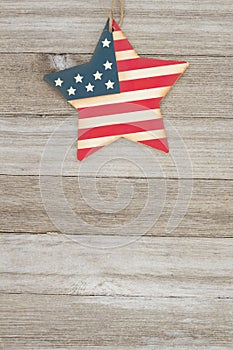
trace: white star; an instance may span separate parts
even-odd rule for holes
[[[109,49],[109,45],[111,44],[111,41],[108,41],[108,39],[106,37],[104,41],[102,41],[103,47],[108,47]]]
[[[105,84],[108,90],[110,89],[114,89],[114,85],[115,83],[110,80],[106,83]]]
[[[61,87],[63,82],[59,77],[58,79],[54,81],[56,85],[57,86]]]
[[[98,71],[94,74],[93,75],[95,78],[95,80],[101,80],[102,78],[103,73],[101,73]]]
[[[87,90],[87,92],[91,92],[89,91],[93,92],[94,88],[94,84],[93,86],[90,82],[87,86],[85,86]]]
[[[105,64],[103,64],[105,68],[105,70],[111,69],[110,70],[112,69],[112,64],[114,64],[108,61],[107,60]]]
[[[75,95],[76,89],[75,90],[72,86],[67,90],[69,94],[69,97],[71,95]]]
[[[82,83],[83,77],[83,75],[82,77],[79,73],[78,75],[73,78],[76,80],[76,83]]]

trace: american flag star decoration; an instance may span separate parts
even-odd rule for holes
[[[74,108],[78,109],[78,160],[82,160],[96,151],[122,137],[159,150],[168,153],[169,149],[160,108],[161,101],[178,79],[188,67],[188,63],[179,61],[142,58],[137,54],[116,22],[113,20],[113,31],[109,32],[109,19],[99,40],[94,54],[89,63],[80,65],[54,73],[45,75],[44,79],[62,94]]]

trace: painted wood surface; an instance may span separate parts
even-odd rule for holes
[[[138,0],[127,0],[126,5],[124,30],[135,43],[135,49],[140,53],[150,54],[150,53],[187,55],[192,54],[229,56],[233,54],[232,38],[233,22],[232,24],[233,5],[231,0],[204,0],[200,2],[192,0],[185,1],[175,0],[169,2],[148,0],[142,2]],[[69,52],[92,53],[109,12],[109,1],[104,0],[87,2],[83,0],[62,1],[45,0],[35,3],[27,0],[14,2],[3,0],[1,4],[2,32],[0,44],[2,52],[48,52],[65,53]]]
[[[80,296],[110,296],[168,298],[221,298],[229,299],[233,298],[232,273],[233,258],[232,253],[233,239],[211,238],[196,238],[160,237],[151,239],[151,237],[132,238],[132,244],[130,244],[127,237],[94,236],[90,237],[82,236],[76,237],[52,233],[46,235],[10,234],[0,236],[0,251],[3,258],[1,293],[18,293],[55,295],[64,294]],[[108,250],[103,247],[110,247]]]
[[[182,346],[186,349],[196,349],[202,347],[206,349],[231,349],[232,343],[232,300],[220,299],[188,298],[184,299],[174,298],[132,298],[118,297],[114,298],[105,296],[101,297],[79,297],[66,295],[50,296],[2,294],[0,304],[2,317],[0,331],[2,338],[3,346],[8,349],[55,348],[74,348],[78,349],[82,346],[98,346],[103,349],[107,346],[114,346],[117,350],[121,345],[125,348],[132,347],[160,349],[160,345],[166,349],[173,348],[173,344],[178,350]]]
[[[50,176],[45,178],[47,186],[46,191],[49,195],[52,212],[46,212],[41,196],[40,178],[33,176],[1,176],[1,199],[0,206],[2,214],[0,220],[2,233],[12,232],[25,233],[40,233],[57,232],[58,230],[50,220],[55,212],[55,219],[63,218],[64,227],[68,226],[73,217],[69,209],[74,211],[76,219],[73,224],[73,235],[85,235],[101,234],[117,236],[127,236],[127,234],[139,236],[143,234],[146,226],[149,235],[158,236],[168,236],[168,224],[173,215],[173,211],[179,191],[179,183],[177,179],[157,179],[101,178],[97,179],[85,177],[79,180],[75,177],[62,177],[62,186],[67,202],[64,208],[62,202],[58,202],[57,193],[61,178]],[[232,219],[233,213],[233,181],[205,180],[195,180],[192,184],[191,180],[185,180],[182,184],[188,192],[191,188],[192,194],[186,214],[178,227],[172,226],[172,235],[186,237],[232,237],[233,225]],[[136,218],[140,223],[131,234],[127,230],[127,225],[133,225]],[[184,195],[180,200],[182,208],[188,198]],[[166,187],[163,193],[164,180]],[[151,206],[147,207],[148,200]],[[161,216],[157,217],[161,210]],[[112,207],[112,212],[108,209]],[[51,213],[50,218],[47,213]],[[165,194],[166,198],[162,200]]]
[[[104,0],[96,1],[14,1],[2,0],[0,15],[0,188],[1,192],[0,211],[0,348],[12,350],[37,349],[71,349],[220,350],[231,350],[233,342],[232,264],[233,254],[233,184],[232,97],[233,85],[232,62],[233,4],[231,0],[173,1],[127,0],[123,29],[139,54],[148,57],[190,61],[190,67],[162,104],[171,152],[168,156],[122,140],[98,152],[81,167],[76,158],[77,113],[51,88],[42,81],[45,74],[87,62],[91,56],[109,12],[109,2]],[[46,210],[41,184],[47,183],[50,203],[59,216],[69,222],[71,218],[56,196],[60,181],[69,205],[79,220],[74,235],[61,234]],[[177,227],[173,216],[183,219]],[[147,203],[151,204],[144,215],[140,217]],[[136,218],[136,225],[126,226]]]

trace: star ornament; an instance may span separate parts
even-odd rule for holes
[[[142,58],[137,54],[116,22],[113,20],[113,32],[109,32],[109,20],[108,20],[92,58],[88,63],[54,73],[45,75],[44,79],[60,92],[79,113],[78,128],[78,160],[82,160],[91,154],[122,137],[127,139],[153,148],[168,154],[168,145],[160,108],[160,103],[178,79],[188,67],[188,63],[179,61]]]

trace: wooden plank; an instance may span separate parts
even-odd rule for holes
[[[233,119],[183,118],[166,119],[166,127],[170,148],[170,153],[166,154],[126,140],[122,139],[102,149],[82,162],[77,161],[76,149],[77,121],[76,116],[70,117],[50,117],[42,118],[32,117],[28,118],[19,116],[10,118],[6,117],[1,117],[0,138],[0,174],[19,175],[38,175],[40,171],[45,175],[59,175],[62,167],[62,175],[77,176],[93,176],[120,177],[150,177],[228,179],[233,179],[233,141],[232,137]],[[41,162],[43,154],[43,164]]]
[[[175,345],[177,349],[183,347],[187,349],[214,349],[214,347],[224,347],[230,350],[232,345],[232,318],[233,304],[232,300],[218,300],[199,298],[176,299],[166,298],[133,298],[91,297],[20,295],[1,295],[0,305],[1,309],[1,323],[0,332],[4,349],[46,349],[63,348],[68,349],[89,346],[98,346],[102,349],[106,346],[123,346],[128,349],[130,347],[145,347],[149,346],[158,349]]]
[[[77,112],[42,80],[44,74],[86,62],[90,59],[108,14],[110,5],[103,0],[97,2],[52,0],[11,2],[2,0],[0,15],[0,72],[1,76],[0,93],[0,190],[2,195],[0,205],[0,276],[0,348],[9,350],[42,349],[77,349],[230,350],[233,342],[233,237],[233,185],[232,94],[233,88],[232,61],[233,0],[203,0],[200,4],[193,0],[168,2],[147,0],[127,0],[124,30],[137,51],[146,56],[190,61],[190,67],[162,105],[171,151],[169,156],[123,140],[102,150],[82,164],[76,161]]]
[[[181,183],[174,179],[123,179],[119,182],[119,178],[90,178],[62,177],[62,187],[60,185],[61,178],[51,176],[40,179],[34,176],[1,176],[0,228],[2,232],[20,232],[43,233],[60,230],[66,233],[71,233],[75,235],[91,235],[95,234],[114,235],[133,235],[140,236],[147,232],[151,235],[164,236],[227,237],[232,237],[233,227],[233,206],[232,195],[233,181],[201,180],[187,180]],[[40,183],[45,181],[46,187],[40,187]],[[60,193],[60,187],[63,191],[66,201]],[[56,222],[57,228],[53,225],[50,219]],[[183,217],[183,220],[177,228],[175,227]],[[192,191],[191,202],[188,195]],[[185,207],[188,211],[185,216]],[[49,216],[46,212],[45,205]]]
[[[47,235],[9,234],[2,234],[0,236],[1,276],[0,293],[63,294],[86,296],[108,296],[176,298],[192,297],[205,298],[233,298],[233,274],[232,270],[233,260],[233,239],[180,238],[174,237],[167,238],[143,237],[136,241],[131,238],[131,244],[129,244],[129,237],[118,237],[96,236],[89,237],[81,236],[76,238],[69,236],[51,234]]]
[[[71,66],[88,62],[91,56],[89,55],[58,55],[42,54],[38,55],[34,54],[2,54],[0,57],[0,66],[1,80],[0,91],[1,95],[0,104],[0,114],[5,115],[43,115],[77,115],[76,111],[69,105],[68,105],[63,97],[51,87],[43,81],[44,74],[57,70],[65,69]],[[190,66],[178,83],[172,90],[163,102],[162,107],[163,115],[172,118],[194,117],[198,118],[203,117],[222,118],[232,118],[233,77],[232,68],[232,58],[222,57],[204,57],[200,56],[194,57],[187,55],[187,57],[175,56],[163,56],[159,58],[169,59],[186,60],[190,63]]]
[[[229,56],[233,54],[232,38],[233,24],[233,5],[231,0],[203,0],[200,4],[193,0],[182,1],[174,0],[168,4],[161,0],[156,2],[149,0],[142,1],[136,0],[127,0],[126,5],[126,14],[123,29],[138,51],[147,54],[192,54]],[[1,24],[0,28],[1,34],[0,44],[2,52],[74,52],[87,53],[93,52],[98,38],[106,21],[110,8],[110,3],[102,0],[97,2],[80,0],[60,1],[55,0],[35,2],[29,1],[11,2],[4,0],[1,3]]]

